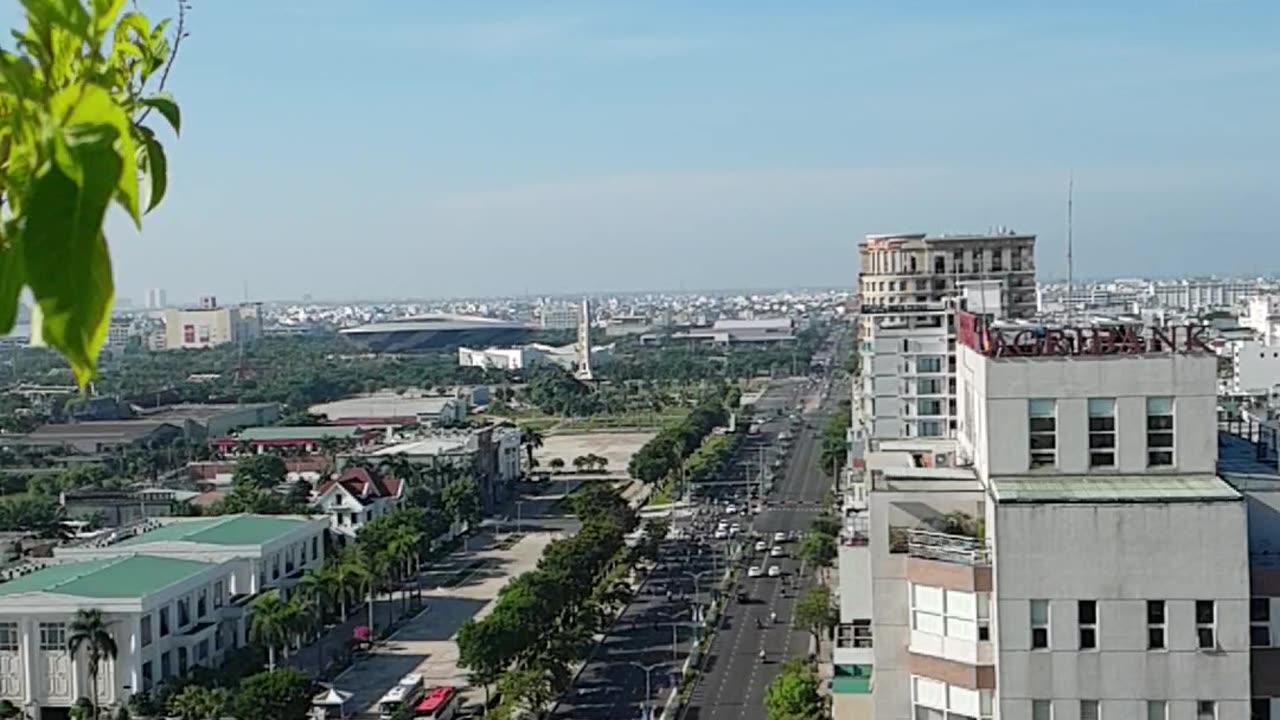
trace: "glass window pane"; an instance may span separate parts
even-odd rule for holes
[[[1088,600],[1083,600],[1078,603],[1079,622],[1082,624],[1096,624],[1096,601]]]
[[[1043,625],[1048,623],[1048,614],[1049,616],[1048,603],[1046,600],[1032,600],[1030,605],[1031,609],[1031,623],[1037,625]]]
[[[1270,616],[1269,606],[1271,601],[1268,597],[1251,598],[1250,609],[1250,618],[1252,622],[1265,622],[1269,620]]]
[[[1199,624],[1212,624],[1214,621],[1214,601],[1196,601],[1195,607],[1196,621]]]
[[[1052,417],[1055,415],[1056,401],[1052,399],[1031,399],[1029,402],[1029,413],[1031,417]]]
[[[1032,700],[1032,720],[1052,720],[1052,716],[1050,703],[1046,700]]]
[[[1114,415],[1115,404],[1115,400],[1110,398],[1097,398],[1088,400],[1088,413],[1090,417],[1110,417]]]
[[[1164,601],[1153,601],[1147,603],[1147,620],[1149,624],[1163,624],[1165,620],[1165,606]]]
[[[1147,702],[1147,720],[1167,720],[1166,702],[1162,700],[1153,700]]]
[[[1147,415],[1169,415],[1173,413],[1173,399],[1169,397],[1152,397],[1146,399]]]

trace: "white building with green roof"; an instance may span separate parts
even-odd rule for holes
[[[249,513],[205,518],[158,518],[143,527],[142,532],[88,545],[55,549],[55,557],[60,560],[92,560],[134,554],[217,563],[231,563],[232,577],[228,592],[235,596],[252,596],[269,589],[290,587],[308,569],[321,567],[325,556],[325,534],[330,522],[326,517],[249,515]]]
[[[166,679],[183,676],[194,666],[220,666],[228,650],[245,643],[243,611],[231,603],[232,563],[124,553],[111,556],[56,564],[0,584],[0,699],[9,701],[35,719],[65,716],[66,710],[91,692],[86,659],[69,655],[67,647],[69,628],[79,610],[102,610],[118,649],[116,657],[103,663],[99,676],[99,702],[104,705],[125,703],[133,692],[147,690]]]

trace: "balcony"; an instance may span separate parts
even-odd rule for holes
[[[916,529],[906,531],[906,541],[907,553],[910,557],[970,566],[990,566],[989,551],[985,542],[976,538],[964,535]]]

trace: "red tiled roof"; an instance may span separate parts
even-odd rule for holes
[[[402,483],[401,479],[389,477],[381,477],[363,467],[353,467],[345,469],[340,476],[322,483],[316,490],[317,496],[323,495],[336,484],[340,484],[354,497],[361,502],[386,497],[396,497],[400,494]]]

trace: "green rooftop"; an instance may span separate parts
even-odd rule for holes
[[[1098,475],[996,477],[992,479],[997,501],[1003,503],[1072,502],[1092,503],[1109,502],[1201,502],[1239,500],[1242,496],[1227,483],[1215,475],[1208,474],[1198,475]]]
[[[236,439],[249,442],[254,441],[264,442],[275,441],[298,441],[325,438],[348,439],[357,439],[363,432],[361,428],[353,426],[278,426],[274,427],[264,427],[246,428],[237,434]]]
[[[231,546],[262,545],[296,530],[306,524],[306,520],[288,517],[248,515],[241,514],[194,520],[180,520],[167,523],[155,529],[122,541],[117,546],[138,546],[158,542],[185,542]]]
[[[135,598],[147,596],[200,574],[217,565],[197,561],[141,555],[124,556],[55,565],[0,584],[0,597],[27,593],[42,592],[90,598]]]

